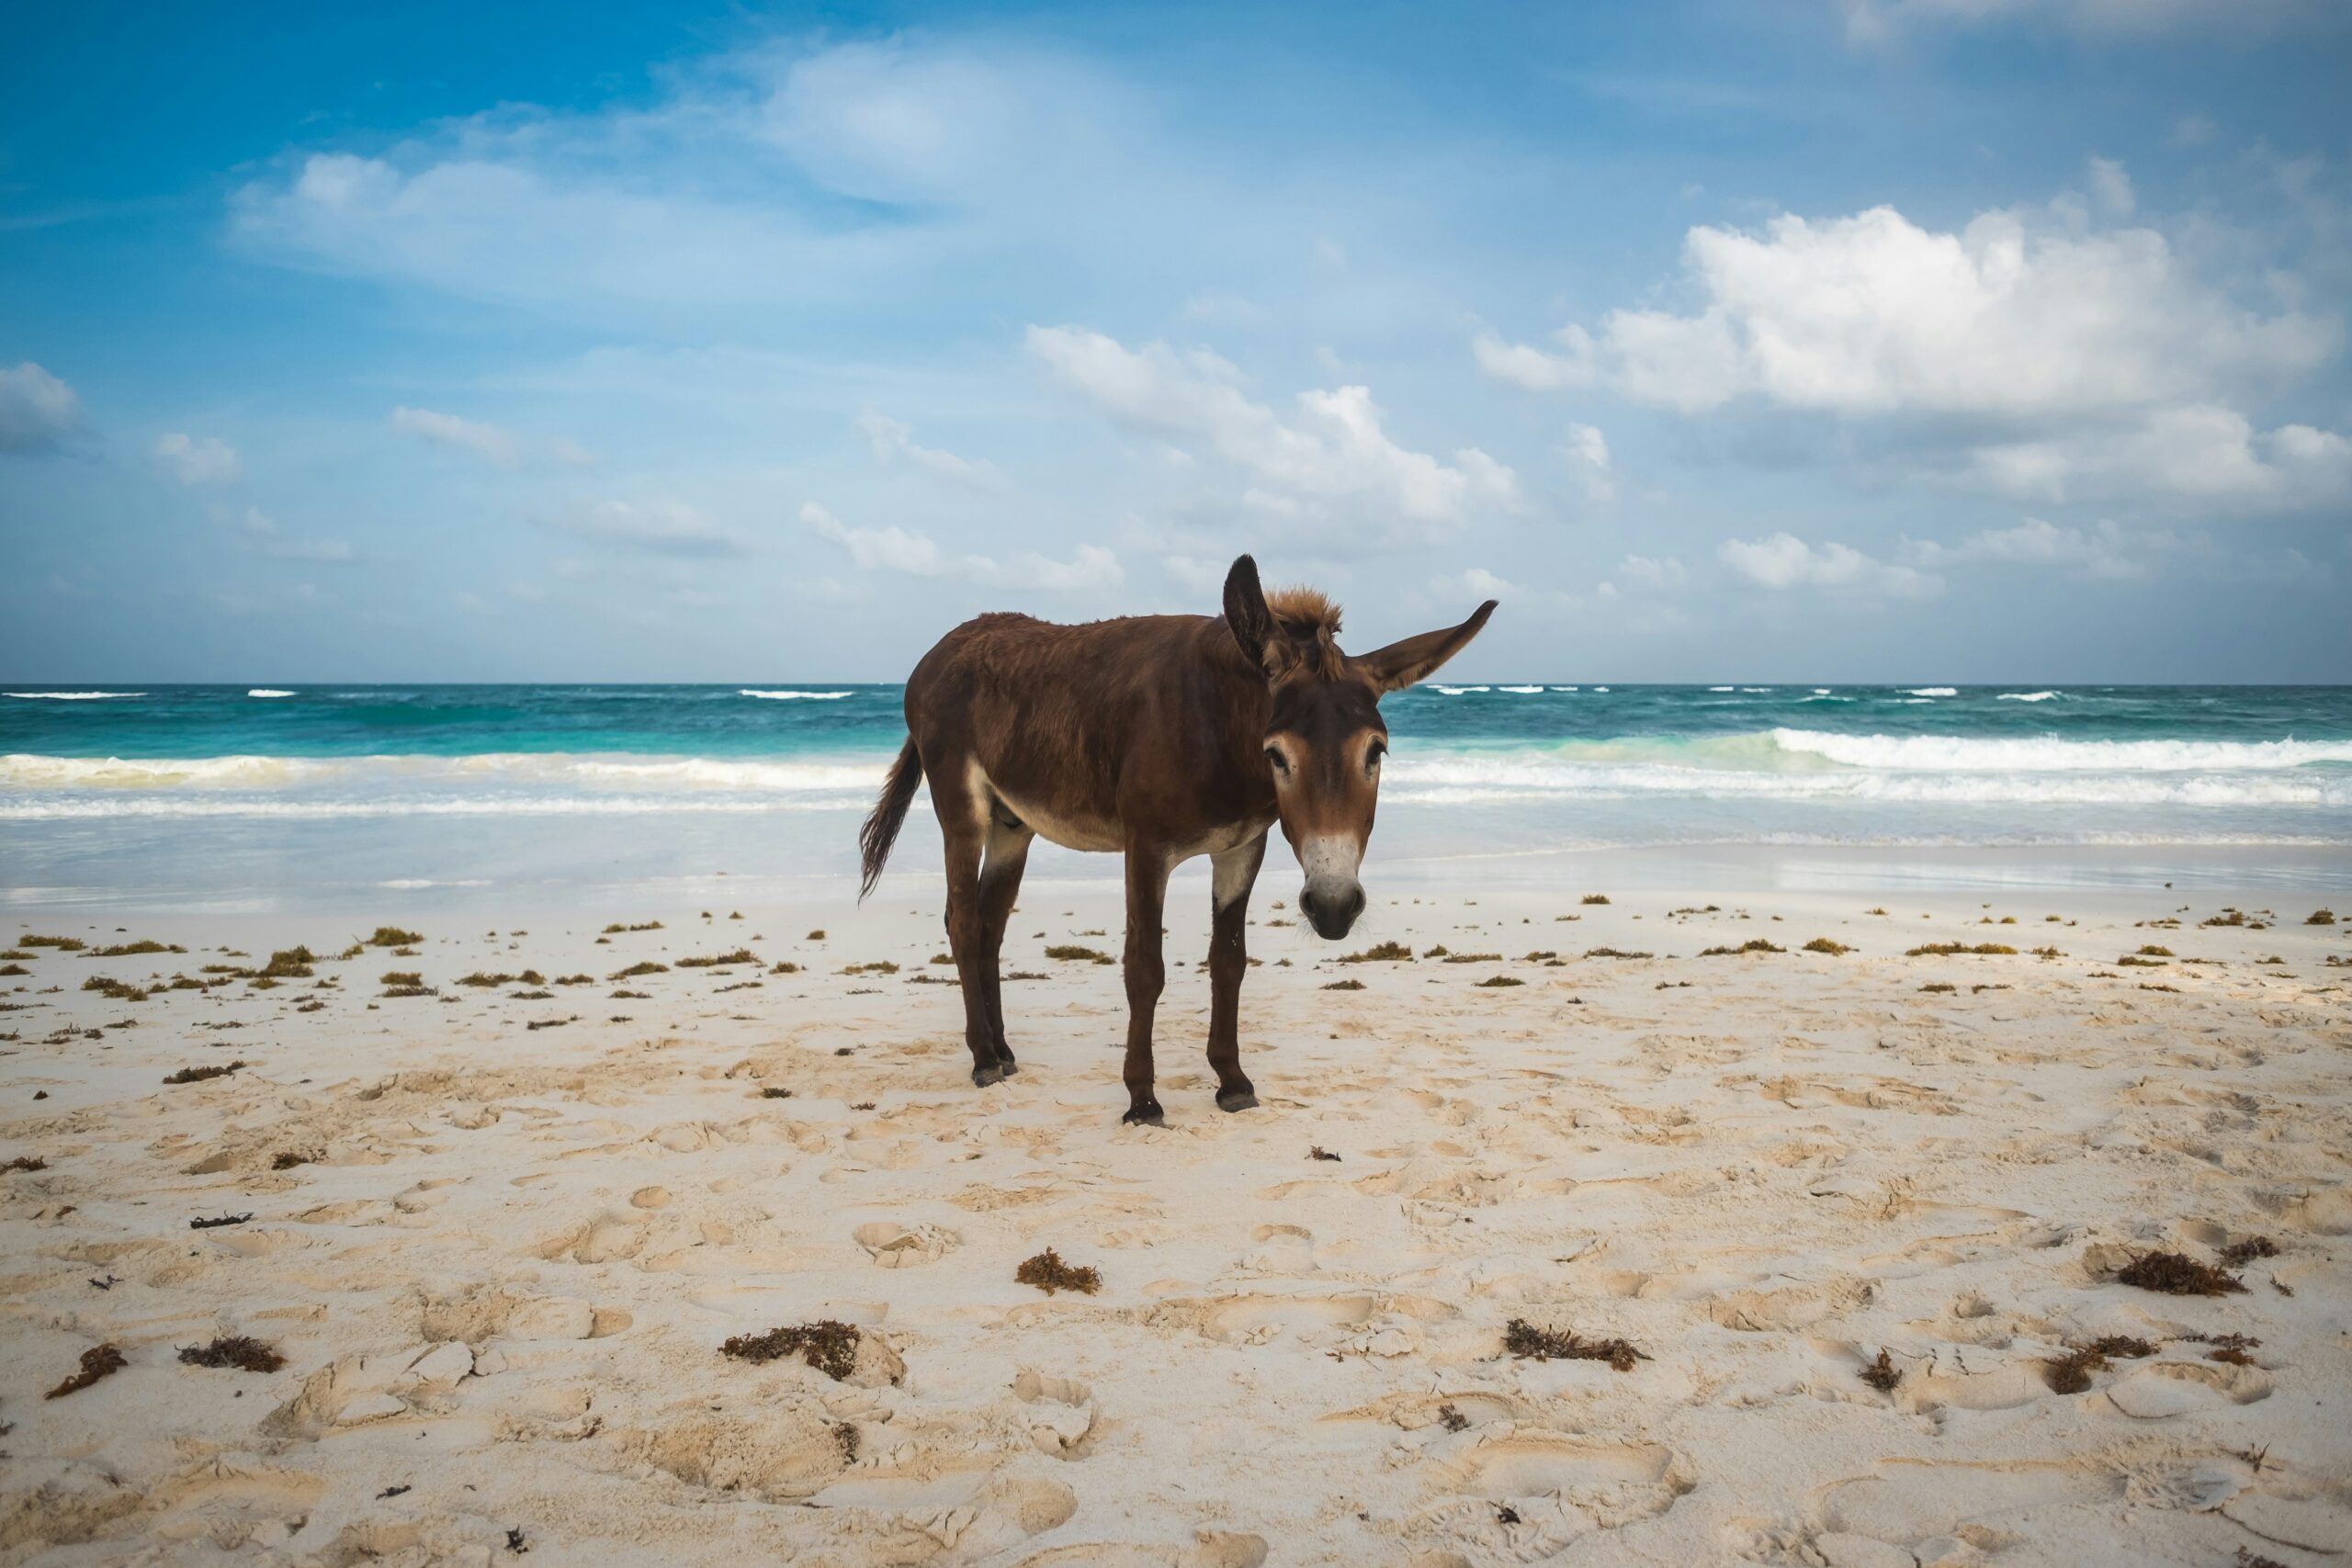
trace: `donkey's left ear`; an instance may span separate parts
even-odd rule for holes
[[[1354,661],[1384,694],[1409,687],[1435,672],[1479,633],[1498,605],[1496,601],[1487,601],[1462,625],[1409,637],[1356,658]]]

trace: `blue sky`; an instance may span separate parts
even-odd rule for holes
[[[2345,336],[2352,299],[2352,11],[2312,0],[1745,0],[1621,7],[823,7],[524,6],[54,7],[19,23],[0,74],[0,667],[9,681],[897,679],[948,625],[988,608],[1067,618],[1214,607],[1222,568],[1240,549],[1345,600],[1355,642],[1379,641],[1504,601],[1461,674],[1602,680],[2352,681],[2352,390]]]

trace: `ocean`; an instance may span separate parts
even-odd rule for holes
[[[854,829],[903,734],[898,685],[289,685],[11,688],[0,696],[0,899],[15,906],[238,908],[358,901],[378,893],[561,903],[582,892],[693,894],[731,877],[743,894],[839,889],[854,872]],[[1610,853],[1618,867],[1712,851],[1785,866],[1830,863],[1998,868],[1994,879],[2157,878],[2345,887],[2352,866],[2352,687],[1631,685],[1430,683],[1384,702],[1393,742],[1367,875],[1458,881],[1558,874],[1560,858]],[[919,802],[893,872],[937,875],[936,846]],[[1041,850],[1032,875],[1116,876],[1116,859]]]

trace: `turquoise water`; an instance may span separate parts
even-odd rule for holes
[[[0,888],[19,903],[157,889],[563,885],[573,874],[632,883],[732,864],[783,880],[845,876],[854,828],[903,732],[897,685],[768,686],[381,686],[7,688],[0,706]],[[1617,847],[1678,845],[2248,847],[2338,859],[2352,840],[2352,687],[1633,686],[1518,682],[1423,686],[1383,704],[1393,734],[1376,852],[1428,862]],[[910,832],[906,863],[926,864],[934,852]]]

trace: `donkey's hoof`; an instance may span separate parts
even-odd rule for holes
[[[972,1080],[975,1086],[980,1088],[989,1087],[1001,1081],[1004,1075],[1003,1069],[994,1065],[974,1068],[972,1075]]]
[[[1221,1111],[1231,1112],[1258,1108],[1260,1104],[1253,1089],[1244,1089],[1239,1090],[1217,1094],[1216,1104]]]
[[[1020,1070],[1019,1064],[1008,1055],[999,1059],[997,1066],[1003,1077],[1009,1077],[1017,1074]]]
[[[1145,1124],[1156,1126],[1165,1126],[1164,1111],[1156,1102],[1130,1108],[1122,1117],[1122,1124]]]

